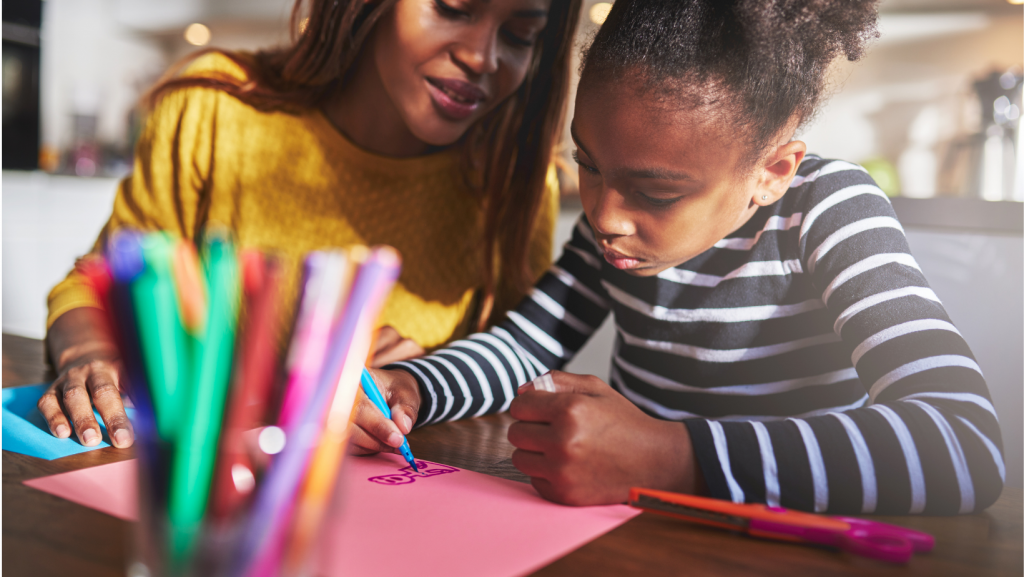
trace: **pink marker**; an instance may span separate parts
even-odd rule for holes
[[[330,332],[351,280],[345,254],[337,252],[312,252],[307,258],[306,264],[308,273],[288,360],[288,380],[277,425],[287,431],[298,418],[314,392],[322,367],[329,341]]]

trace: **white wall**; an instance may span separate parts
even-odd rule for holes
[[[194,21],[206,24],[212,31],[211,46],[247,50],[278,45],[288,40],[287,20],[294,0],[45,0],[41,33],[41,97],[42,145],[64,152],[72,143],[73,133],[72,114],[93,114],[99,118],[97,139],[104,144],[125,145],[128,132],[128,116],[138,99],[173,62],[198,48],[187,44],[182,37],[185,27]]]
[[[43,25],[41,31],[41,140],[43,145],[64,151],[72,144],[73,134],[72,114],[95,114],[98,118],[98,139],[103,143],[126,144],[128,115],[140,95],[163,71],[168,63],[158,44],[132,32],[113,19],[116,0],[47,0],[43,5]]]
[[[826,157],[858,162],[882,157],[903,171],[901,182],[906,196],[932,197],[943,184],[935,182],[937,163],[930,169],[900,167],[901,157],[914,140],[940,161],[947,143],[957,136],[977,132],[978,109],[972,86],[974,81],[994,70],[1004,71],[1012,66],[1020,66],[1024,57],[1024,29],[1020,16],[994,15],[983,12],[961,12],[930,14],[882,14],[880,22],[881,37],[858,63],[841,62],[832,69],[831,86],[834,95],[797,137],[808,143],[809,150]]]
[[[45,335],[46,299],[50,289],[68,273],[77,258],[88,252],[111,211],[117,184],[115,179],[88,179],[33,173],[4,171],[2,178],[3,199],[2,262],[2,332],[42,339]]]

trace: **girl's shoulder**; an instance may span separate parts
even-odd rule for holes
[[[857,164],[842,160],[824,158],[808,153],[801,163],[787,193],[783,198],[780,208],[783,212],[808,214],[836,204],[848,198],[866,195],[888,204],[888,200],[865,169]]]

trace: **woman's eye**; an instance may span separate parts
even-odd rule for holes
[[[636,193],[646,202],[650,205],[656,207],[667,207],[679,201],[683,196],[679,196],[670,198],[662,198],[650,196],[641,192]]]
[[[592,174],[600,174],[596,168],[584,163],[580,161],[578,151],[574,150],[572,153],[572,157],[575,162],[585,171]]]
[[[441,0],[434,0],[434,4],[436,9],[442,16],[450,18],[458,18],[468,16],[468,12],[458,9],[448,4]]]
[[[505,29],[501,29],[501,32],[506,41],[515,46],[520,47],[528,47],[533,46],[534,42],[525,38],[519,36]]]

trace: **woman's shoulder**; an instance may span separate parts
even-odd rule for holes
[[[229,53],[219,50],[210,50],[195,58],[183,70],[180,76],[192,78],[213,78],[230,80],[242,83],[248,81],[250,76],[244,65],[251,59],[247,53]]]
[[[195,58],[180,71],[176,78],[198,81],[170,87],[159,91],[150,114],[151,118],[177,125],[182,118],[188,118],[189,123],[209,124],[228,113],[232,116],[252,121],[254,115],[260,114],[257,110],[224,90],[224,84],[241,85],[249,81],[250,76],[243,64],[248,59],[245,53],[227,53],[219,51],[209,51]]]

